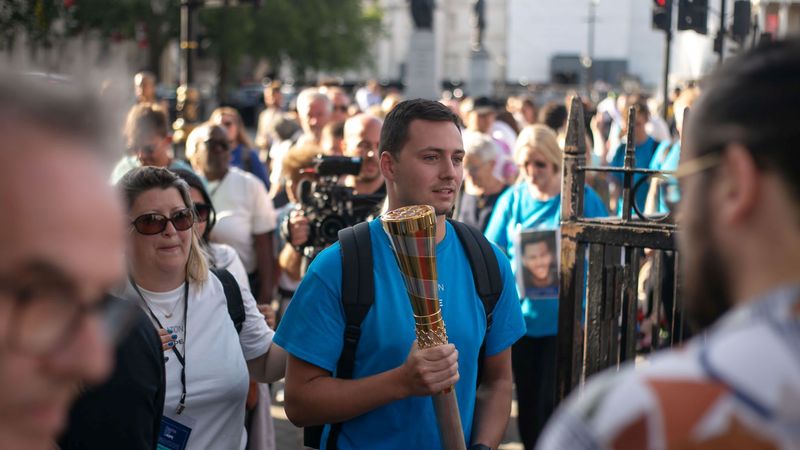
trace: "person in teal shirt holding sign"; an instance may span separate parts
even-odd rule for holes
[[[486,237],[505,252],[516,274],[520,269],[519,235],[524,230],[555,230],[559,228],[561,209],[562,161],[563,155],[555,133],[544,125],[532,125],[521,131],[515,146],[515,159],[524,177],[523,181],[510,188],[499,198],[485,232]],[[558,299],[557,294],[551,298],[533,300],[526,297],[522,299],[523,314],[527,329],[526,335],[512,346],[512,360],[514,376],[517,389],[519,431],[526,450],[533,449],[539,434],[554,408],[556,341],[558,315]],[[587,186],[585,192],[584,217],[602,217],[608,215],[607,209],[597,194]]]

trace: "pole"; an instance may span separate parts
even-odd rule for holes
[[[726,23],[726,8],[727,0],[721,0],[720,15],[720,27],[718,32],[719,46],[719,63],[722,64],[724,57],[725,45]]]
[[[589,0],[589,9],[587,41],[587,52],[588,60],[586,65],[585,63],[586,75],[586,93],[589,98],[591,95],[593,80],[592,73],[595,49],[595,36],[596,14],[596,8],[598,0]]]
[[[667,10],[668,19],[667,22],[667,28],[665,31],[665,45],[664,52],[663,75],[663,96],[662,117],[668,122],[669,82],[671,52],[672,28],[672,0],[668,0],[664,3]]]
[[[182,61],[180,75],[180,85],[190,85],[193,80],[193,68],[194,50],[198,47],[194,33],[194,28],[196,4],[195,0],[183,0],[181,3],[181,35],[180,39],[181,59]]]
[[[179,44],[181,57],[180,62],[180,84],[176,92],[176,113],[177,117],[173,125],[173,142],[176,146],[174,150],[177,158],[184,158],[184,146],[186,138],[198,121],[199,117],[200,98],[198,90],[192,86],[193,74],[194,53],[198,46],[195,35],[196,10],[202,4],[197,0],[181,0],[180,40]]]

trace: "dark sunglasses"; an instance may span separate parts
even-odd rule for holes
[[[227,151],[229,147],[228,142],[224,140],[210,139],[204,142],[204,143],[209,150],[215,150],[221,152]]]
[[[191,209],[187,208],[174,213],[169,218],[161,214],[153,213],[145,214],[138,217],[131,223],[139,234],[146,235],[154,235],[163,232],[166,228],[168,222],[171,222],[177,231],[184,231],[189,229],[193,226],[195,218]]]
[[[206,222],[209,218],[211,210],[211,205],[203,203],[196,203],[194,204],[197,215],[197,221],[201,223]]]

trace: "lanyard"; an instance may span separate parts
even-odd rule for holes
[[[187,393],[186,386],[186,360],[184,354],[183,356],[176,346],[172,348],[181,366],[181,373],[180,377],[182,388],[179,404],[176,410],[176,414],[181,414],[186,406],[185,402]],[[184,344],[184,352],[186,352],[188,342],[187,335],[188,292],[189,283],[185,280],[184,287],[184,292],[183,299],[184,303],[183,320]],[[129,280],[134,289],[151,317],[161,329],[165,328],[153,312],[139,288],[130,275]]]

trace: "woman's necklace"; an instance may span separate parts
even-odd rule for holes
[[[176,298],[171,307],[167,308],[162,307],[143,295],[143,293],[139,293],[141,294],[143,299],[146,299],[146,303],[150,306],[155,308],[164,315],[165,318],[170,319],[173,315],[179,303],[180,303],[179,298]]]

